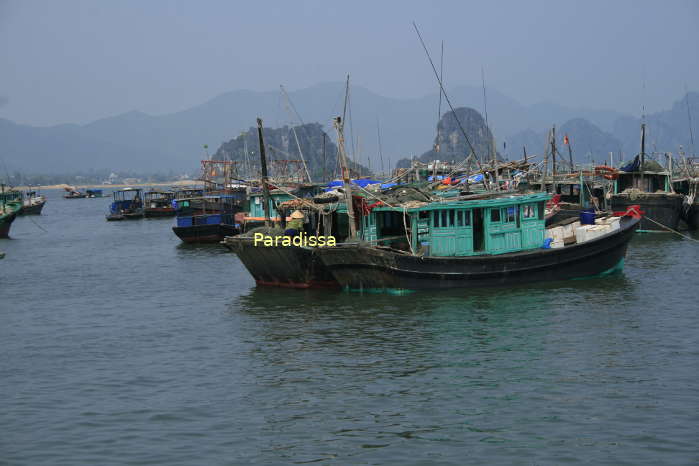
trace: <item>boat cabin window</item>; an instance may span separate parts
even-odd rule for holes
[[[511,223],[516,221],[516,207],[512,206],[514,207],[508,207],[502,210],[504,211],[505,222]]]
[[[522,206],[522,217],[526,219],[536,218],[537,216],[537,212],[534,204],[526,204]]]
[[[446,209],[442,210],[436,210],[432,211],[432,227],[437,228],[464,227],[470,225],[470,211],[467,211],[459,209]],[[425,218],[421,213],[420,218]]]
[[[490,210],[491,216],[491,223],[499,223],[500,221],[500,209],[492,209]]]
[[[545,203],[543,202],[539,202],[538,205],[538,219],[542,219],[546,216],[544,215]]]

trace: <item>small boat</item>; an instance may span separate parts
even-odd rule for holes
[[[217,243],[221,241],[227,236],[236,235],[241,232],[240,224],[236,221],[236,214],[242,212],[247,201],[246,186],[242,185],[233,185],[232,180],[233,170],[235,165],[233,161],[213,160],[202,160],[202,175],[200,179],[204,184],[204,190],[188,190],[176,193],[174,204],[176,215],[176,223],[172,231],[185,243]]]
[[[88,197],[85,193],[81,192],[75,188],[74,187],[66,186],[64,188],[67,193],[63,196],[66,199],[76,199]]]
[[[644,216],[639,227],[639,232],[668,232],[672,230],[677,230],[681,215],[684,196],[674,191],[672,187],[672,178],[670,170],[664,170],[656,161],[645,162],[645,124],[641,124],[641,151],[632,162],[620,169],[614,187],[614,193],[610,197],[612,211],[625,211],[633,205],[640,205]]]
[[[343,289],[351,291],[383,292],[400,294],[416,290],[502,286],[609,275],[622,269],[627,246],[640,221],[637,205],[622,216],[602,219],[594,225],[570,225],[545,228],[544,205],[551,195],[544,193],[517,195],[500,195],[478,200],[424,203],[416,206],[378,206],[362,218],[361,240],[342,243],[334,247],[317,248],[316,252]]]
[[[173,201],[176,193],[168,191],[159,191],[153,190],[145,193],[144,204],[144,216],[149,218],[152,217],[163,217],[174,216],[176,213]]]
[[[86,189],[85,194],[86,198],[99,198],[103,197],[103,190],[101,189],[96,189],[92,188],[94,189]]]
[[[107,221],[116,221],[143,218],[144,211],[142,197],[142,190],[138,188],[127,188],[113,192],[113,202],[111,203],[109,212],[106,216]]]
[[[0,187],[0,238],[9,238],[9,234],[10,228],[16,217],[22,208],[21,197],[19,200],[15,197],[17,192],[13,190],[7,191],[5,190],[5,186],[3,183]]]
[[[36,191],[26,191],[23,202],[23,207],[19,215],[40,215],[44,206],[47,202],[45,197],[42,195],[37,195]]]
[[[5,257],[5,253],[1,251],[0,252],[0,259],[3,259]]]

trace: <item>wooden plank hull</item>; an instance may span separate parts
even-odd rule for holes
[[[170,217],[175,216],[176,212],[174,208],[170,207],[163,207],[159,208],[144,208],[144,216],[148,218],[159,217]]]
[[[0,217],[0,238],[9,238],[10,228],[17,215],[15,211],[11,213],[7,214]]]
[[[43,202],[35,204],[30,206],[24,205],[22,209],[19,214],[20,215],[40,215],[44,206],[46,202],[47,201],[43,201]]]
[[[239,229],[233,225],[221,224],[214,224],[210,225],[206,224],[204,225],[198,225],[181,227],[173,226],[173,231],[183,242],[190,243],[217,243],[222,241],[227,236],[232,236],[240,233]]]
[[[611,196],[611,206],[613,211],[618,212],[626,211],[631,205],[640,205],[643,212],[643,218],[638,229],[642,231],[662,231],[667,232],[668,230],[657,224],[658,223],[677,231],[681,215],[682,209],[683,196],[679,194],[665,193],[644,193],[635,195],[623,194],[616,194]]]
[[[693,231],[699,229],[699,203],[694,203],[688,206],[683,206],[682,214],[682,218],[687,225],[688,229]]]
[[[230,250],[236,254],[258,285],[305,289],[310,288],[339,288],[339,285],[330,272],[323,264],[316,252],[316,248],[305,248],[293,246],[272,246],[266,247],[261,245],[255,246],[252,237],[237,236],[224,239],[224,243]]]
[[[623,218],[620,230],[588,242],[559,249],[542,249],[497,255],[458,257],[419,257],[360,244],[348,244],[335,247],[318,249],[322,261],[343,288],[350,291],[381,292],[401,292],[415,290],[507,286],[537,282],[545,282],[604,275],[615,271],[622,267],[628,243],[639,223],[639,219]]]

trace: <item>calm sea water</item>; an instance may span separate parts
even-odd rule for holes
[[[172,219],[106,223],[103,215],[110,199],[62,200],[59,192],[52,192],[42,217],[21,217],[12,225],[12,240],[0,240],[7,257],[0,262],[0,465],[206,465],[319,463],[330,464],[699,464],[699,245],[665,235],[638,236],[631,245],[624,274],[605,279],[567,282],[520,288],[416,294],[400,297],[257,288],[235,256],[218,246],[183,246],[171,231]]]

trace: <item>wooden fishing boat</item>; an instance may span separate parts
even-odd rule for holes
[[[143,218],[143,211],[142,190],[138,188],[127,188],[113,192],[113,201],[110,205],[109,212],[106,216],[107,221],[117,221]]]
[[[97,189],[93,188],[91,189],[86,189],[85,194],[86,198],[99,198],[103,197],[103,190],[101,189]]]
[[[204,190],[188,190],[189,196],[177,193],[174,203],[176,215],[176,225],[172,228],[174,233],[185,243],[219,243],[227,236],[239,234],[241,231],[240,226],[236,219],[236,215],[243,210],[246,204],[246,185],[233,185],[232,180],[235,165],[233,161],[211,160],[202,160],[202,175],[200,179],[204,184]]]
[[[175,208],[173,204],[175,193],[170,191],[149,191],[145,193],[145,199],[144,216],[149,218],[156,217],[170,217],[176,214]]]
[[[578,226],[571,238],[545,229],[544,206],[550,195],[543,193],[494,197],[482,200],[429,203],[409,208],[405,206],[379,206],[362,219],[361,241],[339,244],[335,247],[318,248],[316,252],[341,286],[351,291],[403,293],[415,290],[503,286],[606,275],[621,269],[628,244],[640,220],[637,209],[631,212],[635,217],[625,216],[608,224]],[[552,240],[544,241],[548,234]]]
[[[618,176],[615,180],[614,193],[610,197],[611,208],[615,211],[624,211],[633,205],[640,205],[644,215],[638,231],[659,232],[668,232],[678,228],[682,211],[683,195],[675,192],[672,187],[671,170],[665,170],[656,162],[652,161],[647,163],[645,159],[645,124],[641,124],[641,151],[632,162],[619,170]]]
[[[39,195],[34,191],[26,191],[23,201],[23,207],[19,215],[40,215],[44,206],[46,203],[46,199],[43,195]]]
[[[63,197],[66,199],[77,199],[86,198],[87,196],[85,193],[81,192],[73,187],[67,187],[69,186],[65,187],[64,188],[66,192],[66,193]]]
[[[22,206],[21,205],[21,200],[17,200],[15,194],[14,190],[6,191],[4,183],[0,187],[0,238],[9,238],[10,228]]]

